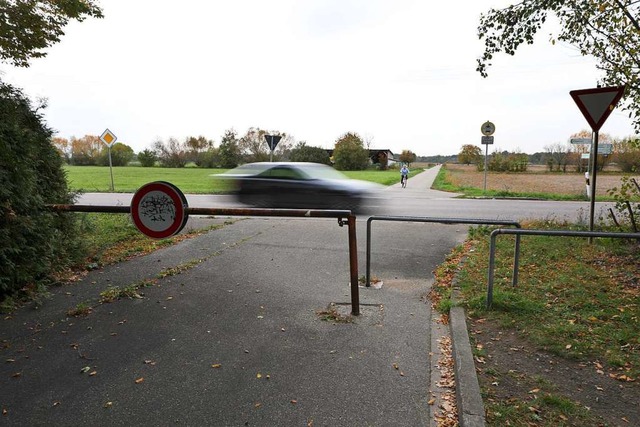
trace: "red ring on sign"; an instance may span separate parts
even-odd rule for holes
[[[185,196],[176,186],[170,183],[162,181],[157,181],[143,185],[133,196],[130,208],[133,222],[140,232],[150,237],[159,239],[170,237],[180,232],[188,220],[188,215],[186,211],[188,204]],[[158,192],[164,194],[172,201],[175,212],[175,217],[171,223],[167,228],[160,230],[154,230],[146,226],[141,218],[140,205],[146,196],[152,192]]]

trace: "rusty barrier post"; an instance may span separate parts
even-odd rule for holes
[[[355,215],[351,214],[348,217],[349,250],[350,268],[351,293],[352,315],[356,316],[360,314],[359,307],[359,293],[358,272],[357,249],[356,219]]]

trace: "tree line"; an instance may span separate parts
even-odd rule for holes
[[[313,162],[333,165],[340,170],[360,170],[368,168],[372,163],[384,170],[387,166],[387,158],[370,158],[370,152],[363,139],[356,132],[348,132],[340,136],[335,142],[332,155],[324,148],[308,145],[306,141],[296,142],[291,135],[277,131],[269,131],[253,127],[240,137],[233,128],[226,131],[217,147],[213,140],[200,136],[190,136],[182,140],[174,138],[156,140],[151,147],[143,150],[136,154],[131,146],[123,143],[117,143],[111,146],[111,165],[116,166],[126,166],[135,160],[143,167],[157,166],[179,168],[192,164],[198,167],[209,168],[233,168],[243,163],[268,161],[272,158],[277,161]],[[108,149],[96,135],[86,135],[81,138],[53,138],[52,143],[66,164],[80,166],[109,166]],[[272,154],[267,144],[264,135],[276,135],[282,137]],[[400,162],[409,163],[415,162],[417,156],[409,150],[403,150],[399,157]]]
[[[591,146],[587,144],[553,143],[544,147],[545,151],[532,154],[525,154],[518,151],[514,152],[495,150],[487,157],[487,167],[488,171],[505,172],[525,172],[529,164],[546,165],[548,172],[583,172],[588,170],[588,155]],[[637,138],[630,136],[623,138],[613,138],[607,134],[599,134],[599,146],[603,147],[606,143],[611,145],[611,153],[598,154],[598,170],[602,170],[607,165],[614,164],[623,172],[628,173],[640,171],[640,142]],[[472,144],[467,144],[462,146],[457,156],[449,156],[450,161],[457,161],[458,163],[477,166],[478,170],[484,170],[484,155],[480,147]],[[571,136],[571,138],[591,138],[591,132],[584,130]]]

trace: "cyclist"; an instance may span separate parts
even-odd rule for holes
[[[408,178],[409,170],[406,165],[403,165],[400,171],[401,175],[401,183],[403,188],[405,188],[407,179]]]

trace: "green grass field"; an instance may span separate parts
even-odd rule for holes
[[[155,181],[168,181],[180,188],[184,193],[193,194],[221,193],[227,191],[226,181],[216,180],[211,175],[223,173],[228,169],[179,168],[113,167],[114,192],[134,192],[144,184]],[[91,166],[66,166],[65,169],[70,188],[75,191],[90,192],[110,192],[111,180],[109,167]],[[380,171],[372,170],[365,171],[349,171],[344,173],[350,178],[369,181],[385,185],[395,184],[398,180],[399,172],[395,170]],[[419,172],[414,169],[413,174]]]

